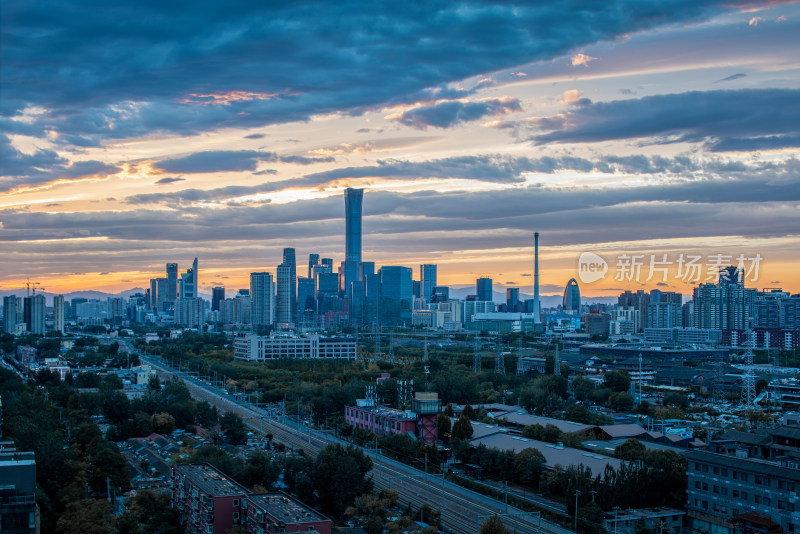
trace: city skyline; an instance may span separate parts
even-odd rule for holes
[[[248,288],[252,271],[276,273],[284,248],[295,248],[300,266],[310,254],[345,260],[344,189],[364,188],[361,256],[381,266],[437,265],[437,284],[463,287],[486,275],[497,285],[533,292],[533,232],[540,232],[540,288],[542,295],[559,294],[569,279],[578,278],[582,296],[614,295],[625,289],[657,288],[690,294],[695,284],[675,278],[680,254],[714,254],[763,258],[758,279],[747,287],[780,287],[798,293],[799,234],[800,74],[794,53],[800,10],[796,2],[643,3],[622,1],[588,8],[582,17],[558,6],[512,8],[463,2],[458,10],[434,4],[400,13],[384,7],[343,4],[329,20],[341,35],[335,39],[318,17],[290,4],[267,12],[242,6],[171,13],[169,28],[144,11],[136,28],[118,26],[127,17],[88,9],[80,18],[55,6],[45,17],[41,6],[10,2],[2,25],[7,36],[0,63],[4,80],[0,225],[4,261],[0,266],[0,290],[22,290],[28,276],[53,293],[90,290],[117,292],[149,285],[169,261],[185,270],[196,256],[203,265],[198,291],[209,295],[213,286]],[[607,278],[582,284],[578,271],[579,257],[588,251],[614,264],[621,255],[668,256],[672,266],[666,281]]]

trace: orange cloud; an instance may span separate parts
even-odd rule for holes
[[[594,57],[581,53],[571,56],[571,62],[572,66],[581,66],[588,67],[590,62],[599,58]]]

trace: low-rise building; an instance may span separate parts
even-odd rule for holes
[[[236,359],[254,361],[264,361],[276,359],[355,359],[357,354],[357,344],[355,338],[341,337],[324,337],[314,334],[302,336],[260,336],[250,333],[238,333],[234,341],[234,355]]]
[[[245,527],[248,532],[264,534],[299,532],[315,532],[321,534],[330,534],[332,529],[332,521],[284,493],[268,493],[266,494],[251,494],[246,497]]]
[[[357,406],[345,406],[345,421],[352,426],[370,431],[378,435],[399,434],[407,434],[416,437],[417,415],[409,410],[400,410],[385,406],[380,406],[368,399],[357,399]]]
[[[797,459],[788,449],[798,449],[778,444],[783,456],[770,460],[748,456],[752,451],[761,456],[765,455],[764,447],[771,447],[760,440],[756,443],[733,445],[727,439],[722,447],[712,441],[709,451],[691,450],[686,452],[688,485],[687,492],[687,514],[690,528],[696,531],[702,530],[711,534],[733,534],[737,532],[773,532],[780,528],[784,532],[796,532],[800,526],[800,511],[797,493],[800,488],[800,471]]]
[[[36,464],[33,452],[17,452],[12,442],[0,442],[0,532],[7,534],[34,534],[39,532],[39,515],[35,497],[36,489]]]
[[[247,489],[208,464],[176,465],[173,470],[172,487],[172,498],[173,508],[178,512],[182,526],[187,534],[200,534],[223,533],[234,526],[243,523],[244,501],[249,492]]]
[[[644,527],[652,532],[658,532],[662,534],[678,534],[681,530],[686,512],[668,507],[620,510],[606,513],[602,525],[607,532],[617,534],[633,534],[641,531]]]

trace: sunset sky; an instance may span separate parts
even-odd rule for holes
[[[341,261],[344,255],[344,187],[364,187],[363,257],[380,265],[400,265],[439,264],[439,284],[463,285],[483,275],[531,294],[533,231],[540,232],[542,293],[558,293],[577,272],[583,252],[596,253],[610,265],[606,278],[580,285],[584,296],[614,295],[622,289],[658,288],[689,293],[696,282],[677,270],[679,260],[698,255],[704,281],[719,260],[743,258],[752,270],[748,287],[800,288],[800,3],[779,1],[613,0],[602,2],[340,2],[39,2],[3,1],[0,77],[0,290],[18,290],[28,276],[52,293],[91,289],[111,292],[144,286],[174,261],[182,272],[198,257],[200,289],[248,287],[249,272],[275,269],[283,247],[295,246],[301,275],[310,252]],[[625,256],[642,256],[641,277],[618,275]],[[669,271],[646,280],[652,258],[669,263]]]

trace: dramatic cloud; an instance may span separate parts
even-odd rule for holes
[[[230,125],[232,120],[242,127],[309,119],[314,114],[375,106],[483,73],[562,56],[587,45],[666,24],[696,20],[725,10],[727,2],[619,0],[582,6],[580,13],[567,1],[537,5],[472,2],[453,3],[434,1],[398,9],[395,3],[338,2],[335,6],[322,2],[271,4],[201,2],[116,5],[113,10],[101,9],[85,0],[63,4],[12,0],[4,4],[4,36],[0,69],[5,88],[0,114],[10,117],[33,105],[48,110],[36,119],[39,127],[83,139],[82,143],[93,143],[99,138],[123,138],[161,131],[189,135]]]
[[[406,111],[395,117],[389,117],[403,124],[420,129],[424,129],[429,126],[447,128],[460,123],[474,121],[487,116],[497,116],[516,111],[522,111],[520,101],[515,98],[505,97],[487,99],[475,102],[447,101],[428,106],[421,106]]]
[[[776,148],[800,145],[797,141],[800,131],[800,90],[784,89],[690,92],[607,102],[595,102],[568,111],[557,119],[547,118],[538,122],[539,127],[555,129],[551,132],[534,136],[533,140],[539,144],[577,142],[593,142],[634,138],[657,138],[658,142],[706,142],[712,151],[725,151],[735,144],[738,150]]]

